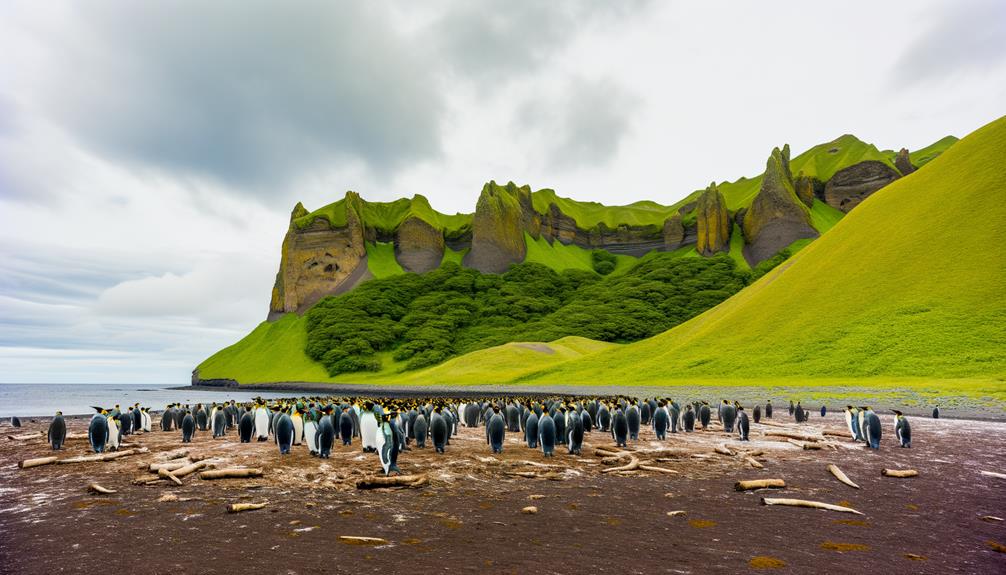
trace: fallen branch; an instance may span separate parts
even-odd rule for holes
[[[425,484],[427,481],[426,477],[422,475],[402,475],[398,476],[371,476],[362,478],[356,481],[356,487],[359,489],[372,489],[398,487],[405,487],[414,488]],[[532,471],[532,476],[536,476]]]
[[[178,477],[171,472],[165,469],[159,469],[158,474],[159,478],[171,480],[173,482],[177,485],[181,486],[183,484],[179,477]]]
[[[190,464],[175,470],[170,471],[171,475],[177,478],[185,477],[186,476],[209,466],[209,461],[205,460],[201,460]],[[162,470],[159,470],[159,475]]]
[[[670,474],[678,474],[678,471],[650,465],[644,465],[640,464],[638,469],[649,471],[665,473]]]
[[[735,490],[740,491],[769,488],[785,488],[786,486],[784,479],[759,479],[757,480],[743,480],[735,483]]]
[[[72,433],[68,432],[66,436],[66,440],[78,440],[89,439],[89,434],[86,432],[82,432]]]
[[[841,437],[847,439],[852,439],[852,435],[848,431],[838,430],[823,430],[822,435],[826,436],[830,436]]]
[[[27,440],[38,439],[46,436],[45,432],[39,431],[41,432],[31,434],[15,435],[7,435],[8,440],[17,441],[22,441]]]
[[[91,462],[108,461],[120,458],[149,452],[149,448],[142,448],[130,449],[122,451],[103,453],[91,455],[74,457],[58,460],[57,463],[61,464],[82,463]]]
[[[717,453],[728,456],[733,456],[736,454],[724,444],[720,444],[714,448],[714,452]]]
[[[261,509],[266,507],[267,503],[263,502],[264,503],[238,503],[232,504],[228,506],[228,513],[236,513],[245,511]]]
[[[847,485],[856,489],[861,489],[858,485],[849,479],[847,475],[834,464],[829,464],[827,469],[841,482]]]
[[[135,485],[148,485],[161,482],[163,480],[158,476],[141,476],[133,479],[132,483]]]
[[[39,466],[51,464],[57,462],[58,458],[59,457],[53,456],[23,460],[18,463],[18,467],[22,469],[26,469]]]
[[[853,513],[859,515],[864,514],[852,508],[815,501],[797,499],[775,498],[762,498],[760,502],[764,505],[776,505],[801,507],[830,510],[840,512]]]
[[[796,446],[804,450],[819,450],[823,447],[821,444],[810,442],[803,442],[791,439],[787,439],[787,442]]]
[[[999,517],[988,515],[980,517],[981,521],[991,522],[1003,522],[1004,520],[1005,519]]]
[[[639,459],[633,455],[629,463],[625,465],[619,467],[615,467],[606,469],[601,469],[602,473],[619,472],[638,470],[640,464]]]
[[[749,457],[745,457],[745,462],[749,464],[752,467],[758,469],[763,469],[765,466],[752,457],[748,456]]]
[[[88,491],[100,494],[114,494],[118,491],[106,488],[96,483],[92,483],[87,486]]]
[[[778,431],[770,430],[764,432],[764,436],[775,437],[781,437],[798,440],[814,442],[823,440],[823,437],[814,436],[792,431]]]
[[[521,512],[524,514],[537,514],[539,509],[535,506],[528,506],[523,508],[522,508]]]
[[[999,473],[995,472],[985,471],[980,471],[981,475],[991,477],[1002,479],[1006,479],[1006,474]]]
[[[677,510],[673,511],[666,512],[669,517],[682,516],[686,515],[686,511],[682,510]]]
[[[210,470],[201,472],[198,477],[203,480],[210,480],[230,478],[248,478],[261,477],[264,471],[260,468],[227,468],[229,469]]]
[[[382,545],[389,544],[387,540],[382,538],[372,537],[350,536],[339,536],[340,541],[348,544],[365,545]]]
[[[192,464],[193,462],[187,458],[182,460],[177,460],[160,463],[153,463],[149,464],[148,468],[150,472],[157,472],[161,469],[164,469],[168,471],[174,471]]]
[[[181,448],[170,451],[161,453],[157,456],[158,461],[165,462],[169,461],[183,458],[188,456],[190,452],[188,448]]]
[[[901,478],[908,478],[918,476],[918,471],[909,469],[904,470],[886,469],[882,469],[882,476]]]

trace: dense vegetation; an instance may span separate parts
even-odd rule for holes
[[[726,254],[711,258],[675,258],[671,254],[655,253],[643,259],[623,275],[606,277],[580,269],[558,272],[537,263],[518,264],[502,275],[485,274],[450,263],[424,275],[406,274],[387,280],[373,280],[344,295],[325,298],[307,313],[307,356],[322,363],[331,374],[381,370],[378,352],[390,351],[394,359],[412,370],[440,363],[453,356],[514,341],[551,341],[570,335],[611,342],[632,342],[660,333],[722,302],[752,281],[753,273],[739,268]],[[610,271],[611,261],[601,254],[598,263],[599,271]]]

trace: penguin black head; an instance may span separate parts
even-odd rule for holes
[[[891,410],[899,417],[903,416],[903,414],[901,411],[894,409]]]
[[[56,412],[56,416],[62,416],[62,411],[57,410],[59,411]]]

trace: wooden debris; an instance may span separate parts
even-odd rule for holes
[[[677,510],[673,511],[666,512],[669,517],[682,516],[686,515],[686,511],[682,510]]]
[[[171,470],[170,472],[174,477],[179,478],[184,477],[190,474],[210,466],[209,462],[206,460],[201,460],[175,470]],[[158,473],[160,474],[160,469]]]
[[[58,457],[54,456],[23,460],[18,463],[18,467],[22,469],[26,469],[39,466],[51,464],[58,461]]]
[[[821,444],[812,442],[804,442],[791,439],[787,439],[787,442],[801,448],[805,450],[819,450],[823,447]]]
[[[228,506],[228,513],[235,513],[252,510],[257,510],[266,507],[267,503],[263,502],[264,503],[235,503]]]
[[[852,435],[848,431],[842,430],[829,430],[827,429],[822,431],[822,435],[827,436],[841,437],[847,439],[852,439]]]
[[[87,486],[88,491],[95,493],[102,494],[113,494],[117,492],[116,490],[112,490],[104,487],[96,483],[92,483]]]
[[[182,480],[171,472],[165,469],[159,469],[158,474],[159,478],[171,480],[173,482],[177,485],[183,485]]]
[[[829,464],[827,468],[839,481],[847,485],[856,489],[860,488],[857,484],[850,480],[847,475],[834,464]]]
[[[537,514],[539,509],[535,506],[527,506],[527,507],[522,508],[521,513],[526,514]]]
[[[199,474],[199,478],[203,480],[210,480],[230,478],[251,478],[263,476],[263,470],[260,468],[228,468],[226,469],[212,470],[204,471]]]
[[[736,454],[724,444],[719,444],[714,448],[714,452],[720,454],[728,456],[733,456]]]
[[[132,482],[135,485],[149,485],[162,482],[162,478],[158,476],[139,476],[141,477],[134,478]]]
[[[986,515],[979,518],[983,521],[990,522],[1002,522],[1005,520],[1002,518],[990,515]]]
[[[188,459],[183,459],[179,460],[176,460],[159,463],[150,463],[148,467],[150,472],[157,472],[161,469],[165,469],[168,471],[174,471],[192,464],[193,462]]]
[[[364,545],[384,545],[389,543],[386,539],[374,537],[350,536],[339,536],[339,540],[347,544]]]
[[[143,447],[141,448],[129,449],[120,451],[103,453],[91,455],[73,457],[59,460],[56,462],[59,464],[64,464],[106,461],[112,460],[133,455],[148,453],[148,448]]]
[[[48,436],[45,432],[39,431],[41,432],[31,434],[15,435],[8,435],[7,438],[8,440],[17,441],[22,441],[35,439],[39,439]]]
[[[181,448],[166,452],[158,454],[157,459],[162,462],[166,462],[187,457],[190,453],[190,450],[186,448]]]
[[[631,471],[638,469],[640,464],[639,459],[633,455],[629,463],[625,465],[619,467],[615,467],[606,469],[601,469],[602,473],[618,472]]]
[[[890,469],[882,469],[882,476],[901,478],[907,478],[919,476],[917,470],[906,469],[902,470]]]
[[[85,432],[73,433],[68,432],[66,436],[66,440],[76,440],[89,439],[89,434]]]
[[[669,474],[678,474],[679,472],[675,470],[668,469],[656,466],[646,465],[639,464],[639,469],[648,471],[664,473]]]
[[[371,476],[362,478],[356,481],[356,489],[369,489],[399,487],[415,488],[426,484],[428,480],[424,475],[401,475],[388,477],[382,476]]]
[[[864,514],[852,508],[815,501],[797,499],[777,498],[762,498],[760,502],[764,505],[776,505],[802,507],[829,510],[863,515]]]
[[[991,477],[1002,479],[1006,479],[1006,474],[988,471],[980,471],[981,475]]]
[[[745,457],[745,462],[749,464],[752,467],[758,469],[763,469],[765,466],[750,456]]]
[[[764,432],[764,436],[775,437],[782,437],[795,440],[811,442],[821,441],[824,437],[820,437],[792,431],[782,431],[770,430]]]
[[[785,488],[786,486],[784,479],[759,479],[757,480],[743,480],[735,483],[735,490],[740,491],[769,488]]]

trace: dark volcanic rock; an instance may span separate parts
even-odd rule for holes
[[[425,221],[415,216],[409,216],[399,227],[395,235],[395,252],[397,261],[406,272],[423,273],[438,268],[443,258],[444,250],[444,234]]]
[[[902,175],[908,175],[914,172],[916,169],[912,163],[909,156],[909,150],[905,148],[901,148],[898,153],[895,160],[895,166]]]
[[[684,243],[685,233],[680,213],[665,220],[663,228],[663,246],[665,250],[672,251],[678,248]]]
[[[812,227],[808,207],[797,197],[789,167],[789,149],[786,145],[782,150],[775,148],[768,160],[760,191],[744,215],[742,228],[747,244],[744,250],[745,257],[752,267],[768,258],[798,239],[818,237],[818,232]]]
[[[891,167],[880,161],[868,160],[846,168],[837,172],[826,184],[824,193],[826,202],[830,205],[845,212],[849,212],[870,195],[898,178],[899,174]]]
[[[696,249],[701,255],[710,256],[721,251],[729,251],[729,246],[731,225],[730,218],[725,199],[720,191],[716,188],[715,184],[711,184],[698,198],[696,209],[697,213],[697,238]]]

